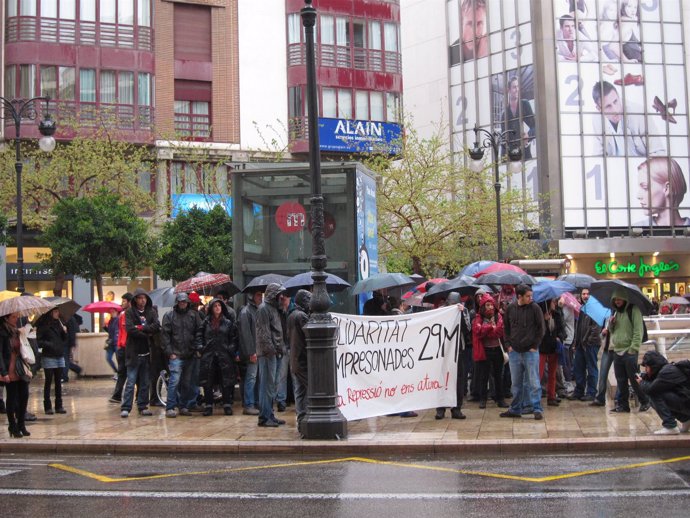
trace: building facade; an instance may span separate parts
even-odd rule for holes
[[[405,107],[427,132],[440,115],[448,129],[448,142],[460,160],[466,160],[464,149],[474,146],[474,126],[507,133],[508,146],[522,149],[523,170],[506,178],[505,187],[523,190],[524,195],[547,209],[529,220],[545,242],[569,261],[570,270],[633,281],[655,296],[686,292],[690,278],[683,267],[666,269],[668,261],[682,265],[690,248],[690,195],[686,195],[690,172],[687,107],[688,97],[687,41],[690,4],[681,1],[635,0],[448,0],[444,2],[402,1],[403,53],[405,65]],[[429,33],[415,30],[414,23],[426,8],[434,9],[436,22]],[[438,53],[443,45],[443,55],[433,61],[425,57],[432,51]],[[638,264],[637,268],[606,267],[612,261],[619,265]],[[660,266],[650,269],[643,266],[640,276],[640,264]]]

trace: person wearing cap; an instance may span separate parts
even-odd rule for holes
[[[241,381],[244,415],[258,415],[259,411],[257,407],[258,398],[256,397],[258,364],[256,349],[256,332],[255,323],[257,310],[262,301],[263,291],[256,290],[247,294],[247,303],[239,310],[238,319],[239,343],[239,351],[240,361],[239,366]]]
[[[641,376],[637,375],[637,379],[643,392],[649,397],[652,407],[662,420],[662,428],[654,432],[655,435],[673,435],[690,432],[690,378],[687,374],[690,370],[690,364],[687,360],[676,363],[669,363],[664,356],[655,351],[647,351],[644,356],[641,364],[645,371]],[[688,365],[688,370],[682,370],[679,365]],[[679,427],[677,421],[681,422]]]
[[[282,322],[279,311],[280,295],[286,291],[282,285],[273,282],[267,286],[263,301],[257,310],[256,319],[256,344],[259,372],[259,408],[258,425],[264,427],[276,427],[286,422],[275,417],[273,410],[273,404],[276,394],[279,361],[284,354],[283,347],[284,334],[282,327]]]
[[[188,416],[192,413],[186,408],[187,402],[193,398],[191,378],[192,372],[192,364],[191,360],[196,351],[195,341],[197,332],[201,324],[201,318],[198,311],[191,310],[189,306],[189,299],[187,293],[178,293],[172,310],[165,314],[162,321],[162,330],[161,334],[164,356],[168,361],[169,375],[167,390],[166,417],[173,418],[177,416],[178,408],[180,415]]]
[[[117,339],[115,343],[116,348],[117,376],[116,384],[113,392],[108,402],[121,404],[122,394],[127,377],[127,371],[125,355],[125,349],[127,338],[127,333],[125,323],[124,312],[128,309],[133,298],[132,293],[128,292],[122,296],[121,304],[122,310],[111,324],[117,326]]]

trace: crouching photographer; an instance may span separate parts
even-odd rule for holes
[[[646,371],[638,379],[642,390],[649,396],[652,406],[662,420],[663,428],[655,431],[655,435],[675,435],[690,432],[690,360],[685,360],[675,363],[669,363],[661,354],[654,351],[647,351],[644,356],[641,364]],[[681,422],[679,427],[677,421]]]

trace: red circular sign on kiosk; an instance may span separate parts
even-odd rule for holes
[[[300,203],[294,202],[285,202],[278,207],[275,216],[276,223],[280,230],[286,233],[294,233],[303,230],[306,224],[306,213],[305,209]]]

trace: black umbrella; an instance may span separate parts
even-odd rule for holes
[[[408,287],[418,284],[408,276],[401,273],[378,273],[372,275],[366,279],[358,281],[352,288],[352,295],[373,291],[398,287]]]
[[[557,280],[567,282],[575,286],[578,290],[585,289],[589,289],[592,282],[596,281],[597,279],[587,274],[577,273],[572,273],[568,274],[565,274],[558,277]]]
[[[291,277],[273,273],[266,273],[258,276],[254,278],[246,285],[242,291],[243,293],[247,293],[257,291],[265,291],[268,285],[274,283],[283,285]]]
[[[81,305],[77,303],[73,300],[69,298],[51,296],[49,297],[44,297],[44,299],[54,304],[54,307],[58,309],[60,313],[61,320],[65,323],[81,308]]]
[[[647,315],[651,314],[653,307],[651,302],[642,292],[638,286],[616,279],[614,280],[604,280],[594,281],[590,286],[590,294],[594,296],[600,301],[602,305],[615,310],[612,304],[612,297],[615,291],[619,290],[623,290],[627,296],[628,302],[637,306],[641,311],[643,315]]]
[[[443,282],[432,287],[424,296],[422,300],[425,302],[429,302],[438,296],[445,297],[452,292],[457,292],[461,295],[472,295],[479,289],[479,285],[474,284],[475,279],[472,277],[462,275]]]
[[[293,295],[300,289],[311,289],[313,283],[312,272],[306,272],[294,276],[283,283],[283,285],[289,295]],[[326,272],[326,287],[328,292],[340,292],[352,286],[349,283],[337,276]]]
[[[517,285],[522,284],[531,285],[536,284],[537,280],[530,275],[508,270],[504,270],[482,275],[477,281],[483,284]]]

